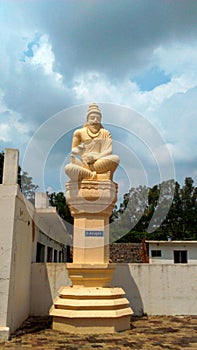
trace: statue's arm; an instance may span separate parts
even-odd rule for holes
[[[71,155],[77,154],[75,155],[81,155],[83,153],[84,149],[83,145],[81,141],[81,135],[80,130],[76,130],[73,135],[72,146],[72,151]]]
[[[72,151],[73,149],[73,148],[78,147],[78,146],[81,142],[81,138],[80,131],[78,130],[76,130],[73,135],[72,144]]]

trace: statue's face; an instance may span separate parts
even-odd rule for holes
[[[97,113],[91,113],[88,117],[88,118],[87,120],[88,124],[92,125],[96,124],[100,124],[101,122],[101,115]]]

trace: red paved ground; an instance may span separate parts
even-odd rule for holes
[[[168,317],[164,316],[160,317],[153,317],[131,318],[131,330],[114,334],[95,335],[93,334],[85,335],[69,334],[51,330],[49,318],[29,318],[20,329],[12,335],[11,340],[6,342],[0,342],[0,350],[5,349],[19,349],[56,350],[60,349],[71,350],[80,350],[101,349],[105,350],[109,349],[114,350],[118,350],[143,349],[147,350],[152,349],[156,350],[163,349],[175,350],[184,349],[193,349],[197,350],[197,316],[186,316],[182,317],[174,316]]]

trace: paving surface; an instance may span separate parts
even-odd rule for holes
[[[161,349],[177,350],[182,349],[193,349],[197,350],[197,316],[183,316],[185,317],[171,316],[151,316],[140,318],[131,318],[131,329],[124,332],[112,334],[96,335],[92,334],[86,335],[69,334],[51,330],[51,322],[50,318],[30,318],[23,324],[21,328],[12,335],[11,340],[4,342],[0,342],[0,350],[5,349],[18,349],[57,350],[61,349],[70,350],[80,350],[101,349],[105,350],[109,349],[114,350],[144,349],[147,350],[152,349],[156,350]]]

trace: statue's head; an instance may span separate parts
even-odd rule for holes
[[[90,125],[95,124],[101,124],[101,120],[102,116],[101,112],[97,104],[96,103],[92,103],[89,107],[88,109],[87,116],[87,120],[86,124]]]

